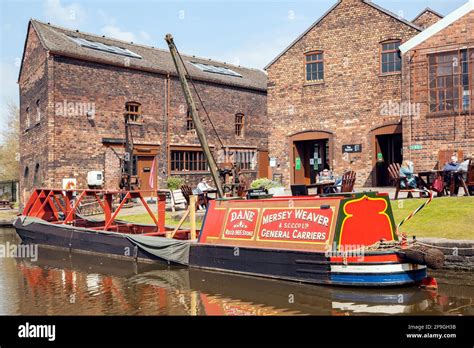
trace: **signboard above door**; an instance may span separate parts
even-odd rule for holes
[[[342,145],[342,153],[358,153],[362,151],[362,144],[350,144],[346,145]]]

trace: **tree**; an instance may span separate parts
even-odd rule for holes
[[[0,181],[15,180],[19,180],[19,109],[18,105],[10,102],[7,106],[7,124],[5,132],[2,134],[2,138],[0,144]]]

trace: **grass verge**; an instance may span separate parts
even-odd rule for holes
[[[401,226],[400,230],[410,235],[414,235],[418,237],[433,237],[453,239],[474,239],[474,197],[441,197],[439,198],[434,198],[430,204],[426,206],[411,219],[406,222]],[[424,199],[403,199],[401,200],[391,201],[395,220],[397,224],[412,212],[426,200]]]

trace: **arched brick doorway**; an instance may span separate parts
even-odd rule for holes
[[[315,182],[318,173],[328,166],[332,169],[333,161],[333,134],[325,131],[305,131],[289,136],[290,160],[290,180],[291,184],[310,184]]]
[[[401,163],[403,159],[402,149],[403,147],[402,130],[402,126],[401,122],[396,124],[390,124],[375,128],[371,132],[371,142],[373,151],[372,156],[372,164],[373,170],[372,181],[372,185],[377,187],[390,186],[389,180],[388,166],[393,163]]]

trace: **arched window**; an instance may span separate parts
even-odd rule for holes
[[[244,115],[241,113],[239,113],[235,115],[235,135],[241,137],[239,136],[243,136],[244,132]]]
[[[26,182],[28,178],[29,174],[29,168],[27,165],[24,170],[24,181]]]
[[[399,72],[401,71],[401,54],[399,48],[401,41],[399,40],[390,40],[381,43],[381,74],[389,74]]]
[[[35,168],[33,181],[33,185],[37,187],[37,185],[38,187],[40,182],[39,177],[39,170],[40,166],[39,163],[36,163]]]
[[[30,127],[30,117],[29,113],[30,109],[29,107],[26,108],[25,125],[26,129],[29,129]]]
[[[127,102],[125,105],[125,116],[128,122],[134,123],[138,123],[141,122],[141,104],[136,102]]]
[[[39,98],[36,102],[36,122],[39,122],[41,118],[40,101],[40,100]]]

